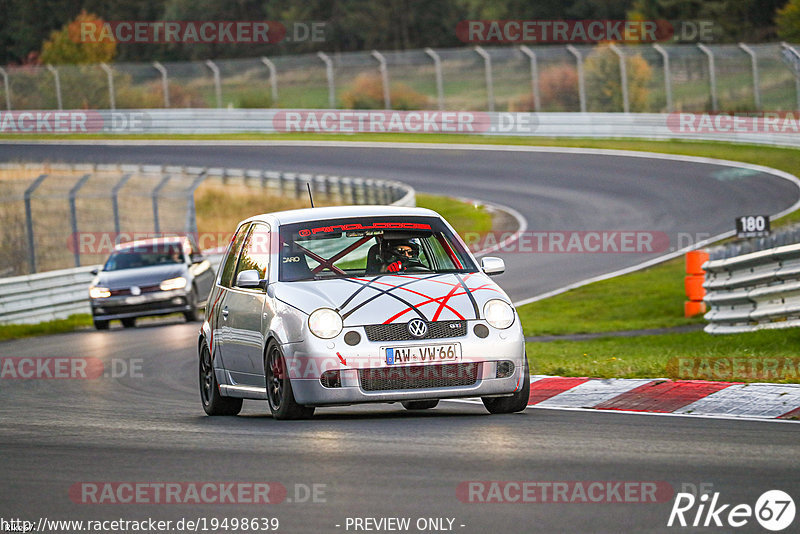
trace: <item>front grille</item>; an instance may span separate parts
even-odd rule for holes
[[[362,390],[369,391],[411,390],[416,389],[468,386],[476,383],[478,375],[478,362],[454,364],[392,367],[376,369],[359,369],[359,376]]]
[[[122,289],[118,289],[110,290],[111,296],[125,296],[132,295],[130,288],[124,288]],[[148,293],[153,292],[160,291],[160,284],[155,284],[157,285],[143,286],[140,287],[141,293]]]
[[[386,341],[401,341],[423,339],[435,339],[459,337],[465,336],[467,331],[467,325],[466,321],[437,321],[435,322],[427,322],[428,330],[427,334],[423,338],[418,338],[411,335],[407,328],[407,323],[399,323],[368,325],[364,326],[368,340],[381,342]]]

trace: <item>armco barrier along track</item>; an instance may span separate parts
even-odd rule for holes
[[[314,190],[339,196],[345,203],[360,204],[388,204],[402,206],[415,206],[415,189],[399,182],[387,180],[299,174],[257,170],[225,169],[186,169],[179,167],[170,167],[121,165],[117,167],[121,177],[125,173],[175,174],[181,172],[227,183],[237,180],[244,184],[252,183],[271,188],[279,193],[294,194],[304,191],[307,182]],[[93,276],[90,272],[97,266],[83,266],[74,268],[0,279],[0,324],[23,323],[33,323],[67,317],[72,314],[89,313],[88,286]],[[215,269],[221,260],[220,250],[207,252],[207,258]],[[77,170],[85,173],[90,166],[77,165]],[[101,170],[108,172],[113,166],[104,165]],[[60,165],[59,170],[67,170],[72,166]],[[33,170],[34,166],[24,166],[28,170]],[[197,231],[191,227],[187,232]]]
[[[706,262],[703,267],[706,272],[706,280],[703,284],[707,291],[705,298],[711,309],[704,317],[710,322],[705,328],[706,332],[717,334],[753,331],[763,329],[785,328],[800,326],[800,244],[792,244],[733,257]]]

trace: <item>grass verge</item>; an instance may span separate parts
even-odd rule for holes
[[[92,326],[92,320],[90,314],[76,314],[64,319],[50,321],[34,324],[26,324],[0,325],[0,341],[4,341],[13,339],[43,335],[49,335],[67,332],[86,327]]]
[[[796,357],[800,334],[797,328],[719,336],[712,336],[701,331],[688,333],[626,338],[603,338],[586,341],[559,341],[544,343],[526,343],[532,374],[610,378],[671,378],[755,382],[800,383],[800,358]]]
[[[684,259],[680,257],[646,269],[618,277],[593,283],[546,299],[519,307],[518,310],[526,336],[575,334],[671,327],[704,322],[702,317],[684,318],[683,313],[683,303],[686,299],[684,292],[683,279],[685,275]]]

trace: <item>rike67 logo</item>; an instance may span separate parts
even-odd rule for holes
[[[796,511],[795,504],[791,496],[780,490],[769,490],[762,494],[757,500],[754,506],[745,503],[735,504],[721,502],[719,491],[712,494],[705,493],[697,497],[692,493],[677,493],[667,524],[668,527],[676,526],[709,527],[730,527],[737,528],[750,524],[754,518],[764,529],[775,532],[784,530],[793,523]]]

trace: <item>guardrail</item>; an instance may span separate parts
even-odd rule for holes
[[[415,206],[415,189],[401,182],[367,178],[357,178],[257,170],[229,169],[185,169],[177,167],[136,166],[119,165],[120,173],[130,173],[134,167],[150,173],[174,173],[181,169],[195,177],[202,176],[218,179],[227,184],[237,181],[246,185],[251,184],[274,188],[278,192],[300,196],[306,194],[305,183],[310,183],[313,191],[337,196],[348,203],[359,204],[388,204],[400,206]],[[5,278],[0,278],[0,324],[23,323],[32,323],[68,317],[73,314],[90,313],[88,298],[88,287],[93,276],[90,272],[98,265],[92,265],[66,269],[49,271],[30,275]],[[206,251],[207,257],[216,271],[223,255],[218,250]],[[93,166],[108,171],[111,166]],[[39,167],[27,165],[26,169],[30,170]],[[57,167],[63,171],[66,166],[62,165]],[[83,165],[81,171],[88,170]]]
[[[447,133],[497,136],[624,138],[704,140],[783,146],[800,146],[800,116],[792,113],[743,114],[735,117],[732,113],[700,112],[649,113],[573,112],[539,112],[425,111],[306,109],[183,109],[28,111],[13,112],[13,116],[6,114],[0,134],[20,134],[20,140],[29,133],[98,134],[118,135],[135,134],[169,135],[173,134],[292,133],[303,132],[329,134],[382,133]],[[40,123],[47,125],[46,130],[39,127]]]
[[[710,322],[705,328],[706,332],[713,334],[741,333],[765,329],[776,329],[800,326],[800,244],[792,244],[727,258],[708,261],[702,266],[707,275],[703,286],[707,291],[705,299],[711,310],[703,316]]]
[[[52,271],[25,276],[0,279],[0,324],[28,324],[64,318],[74,314],[91,314],[88,298],[88,287],[94,275],[90,272],[100,265]],[[216,273],[222,258],[222,254],[206,255]]]

